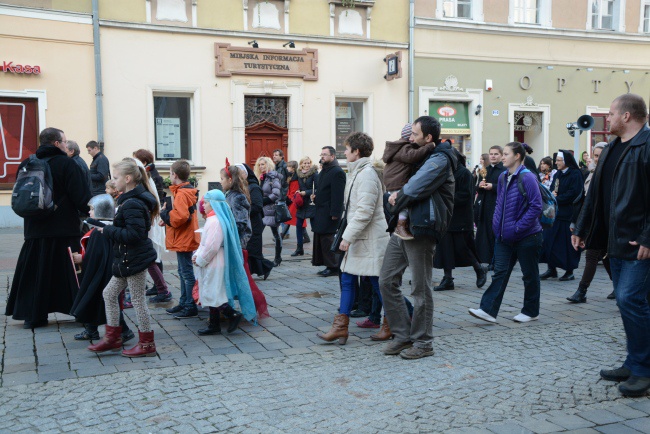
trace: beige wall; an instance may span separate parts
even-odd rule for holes
[[[146,22],[146,4],[145,0],[99,0],[99,15],[101,19],[108,20],[113,20],[129,22]]]
[[[47,21],[46,27],[43,20],[4,16],[0,14],[0,43],[3,60],[12,60],[16,63],[39,65],[42,71],[40,75],[16,75],[4,73],[0,81],[0,91],[45,90],[47,97],[46,125],[40,125],[41,130],[49,125],[64,130],[68,138],[75,140],[82,146],[88,141],[96,138],[95,92],[92,29],[92,25]],[[10,191],[0,191],[0,208],[8,206],[10,202]],[[90,157],[83,151],[82,155],[89,163]]]
[[[290,11],[290,32],[296,34],[330,36],[329,13],[329,5],[326,1],[300,0],[292,0]]]
[[[275,84],[296,83],[302,85],[303,104],[302,111],[303,144],[288,144],[294,151],[290,158],[295,159],[307,154],[317,161],[322,146],[334,145],[332,101],[334,92],[370,95],[373,101],[372,133],[377,145],[374,155],[380,157],[383,151],[383,141],[396,139],[407,119],[407,69],[404,61],[404,78],[387,82],[382,78],[385,72],[384,55],[396,50],[328,44],[306,44],[311,48],[317,48],[319,60],[319,80],[314,82],[278,77],[257,77],[239,76],[217,79],[214,75],[213,47],[215,42],[231,43],[235,46],[246,46],[247,39],[217,38],[212,36],[132,31],[123,29],[103,28],[102,36],[105,107],[106,153],[111,162],[128,155],[139,147],[154,149],[154,139],[149,132],[150,123],[148,87],[196,88],[200,97],[200,110],[193,116],[201,122],[199,132],[202,145],[199,164],[207,166],[200,185],[202,191],[207,190],[206,182],[219,180],[218,170],[222,167],[224,158],[234,156],[233,132],[232,83],[246,81],[258,83],[271,79]],[[265,40],[264,47],[281,48],[282,41]],[[242,155],[245,143],[237,143]]]
[[[211,28],[227,30],[243,30],[243,5],[241,1],[219,0],[200,0],[197,4],[197,22],[199,27],[206,28]]]
[[[391,0],[390,5],[386,3],[377,2],[372,10],[371,17],[371,31],[370,35],[372,39],[383,40],[395,42],[408,42],[409,10],[409,0]]]
[[[588,13],[589,5],[587,0],[562,0],[562,4],[554,0],[552,7],[552,24],[554,28],[568,29],[585,30],[588,17]],[[567,12],[571,10],[571,14]]]

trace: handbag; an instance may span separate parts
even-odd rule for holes
[[[275,205],[275,219],[276,223],[283,223],[292,219],[291,213],[290,213],[285,201],[277,201]]]
[[[302,196],[303,195],[300,195],[299,191],[296,191],[294,194],[293,198],[293,202],[297,208],[302,208],[304,204],[304,200]]]
[[[337,228],[337,230],[330,248],[330,251],[334,253],[343,253],[340,249],[340,245],[343,239],[342,236],[345,231],[347,227],[347,215],[349,207],[352,189],[356,179],[356,175],[352,182],[350,187],[348,199],[345,207],[345,211],[343,217],[339,221]]]

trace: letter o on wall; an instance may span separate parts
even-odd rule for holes
[[[530,89],[532,86],[532,79],[528,76],[522,76],[519,83],[521,89],[526,90]]]

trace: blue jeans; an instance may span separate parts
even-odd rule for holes
[[[515,264],[519,261],[523,275],[524,289],[524,301],[521,313],[535,318],[539,315],[540,295],[539,259],[542,248],[543,237],[541,232],[527,237],[522,240],[512,244],[507,244],[499,240],[495,241],[494,262],[494,272],[491,284],[483,295],[480,306],[483,311],[496,318],[498,314],[506,287]]]
[[[192,294],[192,290],[195,283],[195,278],[193,270],[192,259],[193,252],[177,252],[178,271],[180,282],[181,295],[179,301],[179,305],[185,307],[192,308],[196,307]]]
[[[627,347],[628,355],[623,365],[630,370],[633,376],[650,377],[650,306],[648,300],[650,289],[650,260],[624,260],[616,258],[610,258],[610,263],[614,290],[618,307],[621,315],[627,340]]]
[[[349,316],[354,304],[356,292],[355,279],[357,282],[359,276],[343,272],[342,271],[340,277],[341,289],[341,293],[339,313]],[[379,294],[379,276],[369,276],[368,279],[369,279],[375,294]]]

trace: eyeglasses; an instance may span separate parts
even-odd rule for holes
[[[332,156],[328,153],[321,153],[320,156],[323,157],[327,157]]]

